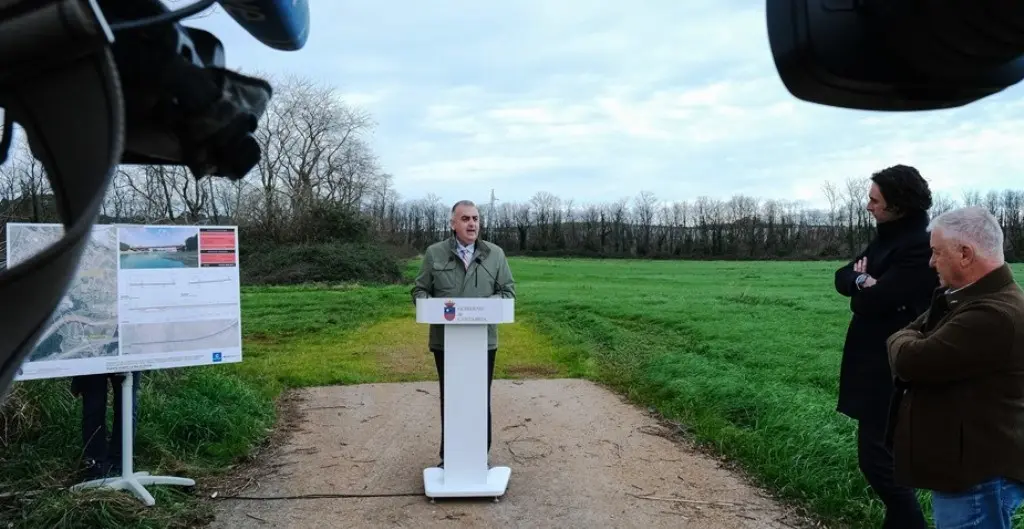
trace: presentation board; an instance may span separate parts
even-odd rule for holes
[[[119,225],[95,225],[73,280],[34,348],[14,379],[25,380],[239,362],[242,358],[240,291],[237,226]],[[62,237],[65,228],[59,224],[11,223],[7,225],[7,258],[9,268],[33,256]]]

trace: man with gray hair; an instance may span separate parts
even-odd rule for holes
[[[505,253],[501,247],[493,243],[479,239],[480,217],[478,209],[472,201],[460,200],[453,205],[451,213],[451,224],[452,236],[429,246],[424,253],[421,267],[411,291],[414,304],[416,299],[432,297],[491,297],[516,298],[515,283]],[[441,421],[441,440],[439,450],[441,461],[437,466],[443,467],[444,447],[444,325],[430,325],[428,347],[434,356],[439,382]],[[488,325],[488,424],[487,445],[489,450],[492,442],[490,391],[498,345],[497,325]]]
[[[1011,518],[1024,499],[1024,295],[1003,258],[1003,231],[995,217],[983,207],[968,207],[944,213],[930,222],[932,256],[929,264],[938,272],[941,286],[935,291],[929,309],[904,329],[893,334],[887,342],[890,365],[898,389],[891,408],[887,437],[893,448],[896,479],[908,486],[930,490],[937,529],[965,527],[1011,529]]]

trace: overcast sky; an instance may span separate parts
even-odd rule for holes
[[[958,197],[965,187],[982,190],[1024,186],[1015,173],[1024,158],[1021,86],[963,109],[913,114],[888,114],[836,109],[800,102],[788,94],[775,73],[767,40],[762,2],[747,0],[645,0],[639,3],[568,0],[462,1],[312,0],[313,22],[307,47],[297,52],[281,52],[265,47],[240,29],[220,8],[188,23],[214,31],[225,43],[229,67],[300,75],[335,86],[346,102],[370,112],[376,123],[370,142],[403,198],[419,198],[432,191],[448,203],[464,197],[485,203],[492,188],[501,201],[522,201],[541,190],[587,202],[607,202],[649,190],[663,200],[691,200],[703,194],[726,199],[735,192],[767,198],[822,200],[821,185],[827,179],[839,181],[897,163],[915,164],[936,189]]]

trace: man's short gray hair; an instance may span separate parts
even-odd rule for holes
[[[459,200],[452,206],[451,211],[452,215],[454,215],[455,211],[459,206],[476,207],[475,203],[470,200]]]
[[[1004,237],[1002,229],[997,219],[988,209],[978,206],[973,206],[952,210],[939,215],[928,224],[928,231],[939,230],[941,236],[951,242],[973,247],[976,253],[985,259],[1002,263],[1004,259]]]

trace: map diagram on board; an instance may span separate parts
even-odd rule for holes
[[[34,362],[103,357],[116,357],[118,353],[118,301],[117,297],[118,279],[118,232],[113,226],[95,226],[84,252],[76,275],[47,325],[38,344],[25,361]],[[62,237],[65,231],[61,225],[26,225],[12,225],[8,232],[8,267],[34,256]]]

